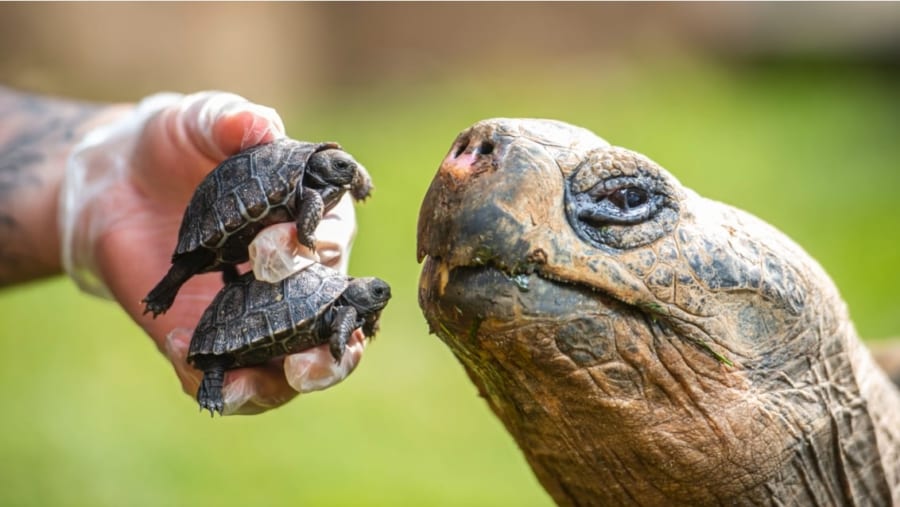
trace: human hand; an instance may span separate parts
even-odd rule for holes
[[[283,124],[275,110],[254,104],[236,95],[219,92],[204,92],[187,96],[164,94],[151,96],[118,121],[90,132],[76,148],[70,160],[63,186],[60,211],[64,267],[85,291],[113,297],[153,340],[172,363],[186,393],[194,396],[203,373],[187,365],[186,358],[193,327],[222,285],[221,276],[216,273],[192,277],[181,290],[172,309],[155,319],[144,315],[141,300],[169,268],[183,213],[197,185],[220,161],[244,149],[285,136]],[[228,371],[224,392],[226,413],[256,413],[279,406],[302,392],[324,389],[344,379],[357,365],[366,346],[361,332],[356,331],[339,366],[335,364],[326,345],[257,367]],[[326,214],[317,232],[317,249],[324,264],[344,269],[355,230],[355,215],[348,195],[343,202]],[[260,234],[267,239],[286,232],[276,225]],[[287,241],[285,249],[294,247]]]

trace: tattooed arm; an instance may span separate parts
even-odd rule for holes
[[[122,107],[61,100],[19,92],[0,86],[0,286],[8,285],[60,273],[59,238],[57,220],[59,186],[65,169],[66,157],[75,143],[95,125],[122,113]]]

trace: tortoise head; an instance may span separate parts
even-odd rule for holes
[[[378,329],[378,325],[381,312],[386,306],[391,297],[391,288],[385,281],[375,277],[364,277],[362,278],[353,278],[349,283],[342,296],[344,302],[356,308],[359,318],[363,319],[363,332],[366,337],[373,337]]]
[[[351,155],[340,149],[333,148],[319,151],[310,157],[304,178],[305,183],[320,188],[338,188],[349,189],[354,200],[363,200],[369,196],[373,188],[370,176],[364,167],[355,160]]]
[[[497,119],[481,122],[458,135],[427,192],[418,219],[418,258],[424,261],[418,297],[431,329],[450,347],[519,444],[545,487],[561,503],[660,503],[716,503],[748,492],[748,472],[757,486],[813,466],[791,450],[807,443],[836,452],[855,424],[868,427],[864,410],[847,412],[853,421],[838,431],[820,394],[823,376],[840,383],[847,402],[860,395],[849,368],[864,360],[848,354],[854,332],[835,288],[818,264],[776,229],[739,210],[700,197],[648,157],[610,144],[584,129],[554,121]]]

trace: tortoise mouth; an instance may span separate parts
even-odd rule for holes
[[[640,368],[630,366],[630,361],[641,364],[654,362],[651,344],[658,325],[646,312],[586,285],[553,279],[538,271],[513,273],[490,264],[458,266],[450,266],[439,259],[428,257],[423,267],[419,293],[420,303],[431,329],[467,367],[477,372],[499,369],[515,376],[535,374],[566,376],[581,369],[592,370],[598,381],[606,385],[610,398],[633,399],[640,398]]]
[[[420,305],[425,308],[430,322],[432,317],[439,321],[438,328],[448,326],[468,330],[486,325],[495,330],[521,327],[538,320],[559,322],[570,318],[599,313],[620,315],[627,313],[645,320],[641,310],[589,285],[561,279],[541,270],[539,265],[512,268],[493,261],[463,265],[451,265],[436,257],[428,256],[425,261],[420,281]]]
[[[482,259],[477,257],[470,262],[460,264],[446,261],[441,256],[425,255],[422,276],[423,284],[428,271],[438,275],[436,282],[442,286],[436,287],[443,296],[444,290],[443,284],[449,282],[451,274],[468,273],[486,273],[478,283],[485,283],[502,285],[511,284],[523,292],[528,292],[535,280],[545,283],[570,287],[585,292],[586,296],[599,297],[617,304],[631,307],[635,307],[594,285],[574,280],[565,279],[543,269],[542,263],[528,260],[512,265],[503,262],[497,258]],[[464,276],[467,280],[472,277]]]

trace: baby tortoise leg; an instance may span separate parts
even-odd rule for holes
[[[296,196],[296,221],[298,237],[299,242],[313,251],[315,251],[315,240],[314,233],[323,216],[325,206],[322,197],[317,191],[303,187],[299,187]]]
[[[195,274],[199,272],[214,262],[214,252],[201,248],[177,256],[169,270],[163,278],[149,293],[142,302],[146,304],[144,314],[151,312],[154,318],[168,310],[172,305],[177,293],[183,284]]]
[[[225,366],[220,363],[209,363],[204,369],[204,375],[201,381],[197,394],[197,399],[201,410],[208,410],[212,417],[215,411],[222,415],[224,408],[224,400],[222,392],[225,374]]]
[[[357,313],[356,308],[349,306],[342,306],[335,309],[335,317],[333,321],[332,328],[333,333],[329,339],[329,347],[332,355],[336,362],[340,362],[346,350],[347,343],[350,339],[352,333],[357,326]]]
[[[236,266],[231,264],[226,264],[222,266],[222,279],[225,284],[231,283],[237,280],[241,276]]]

